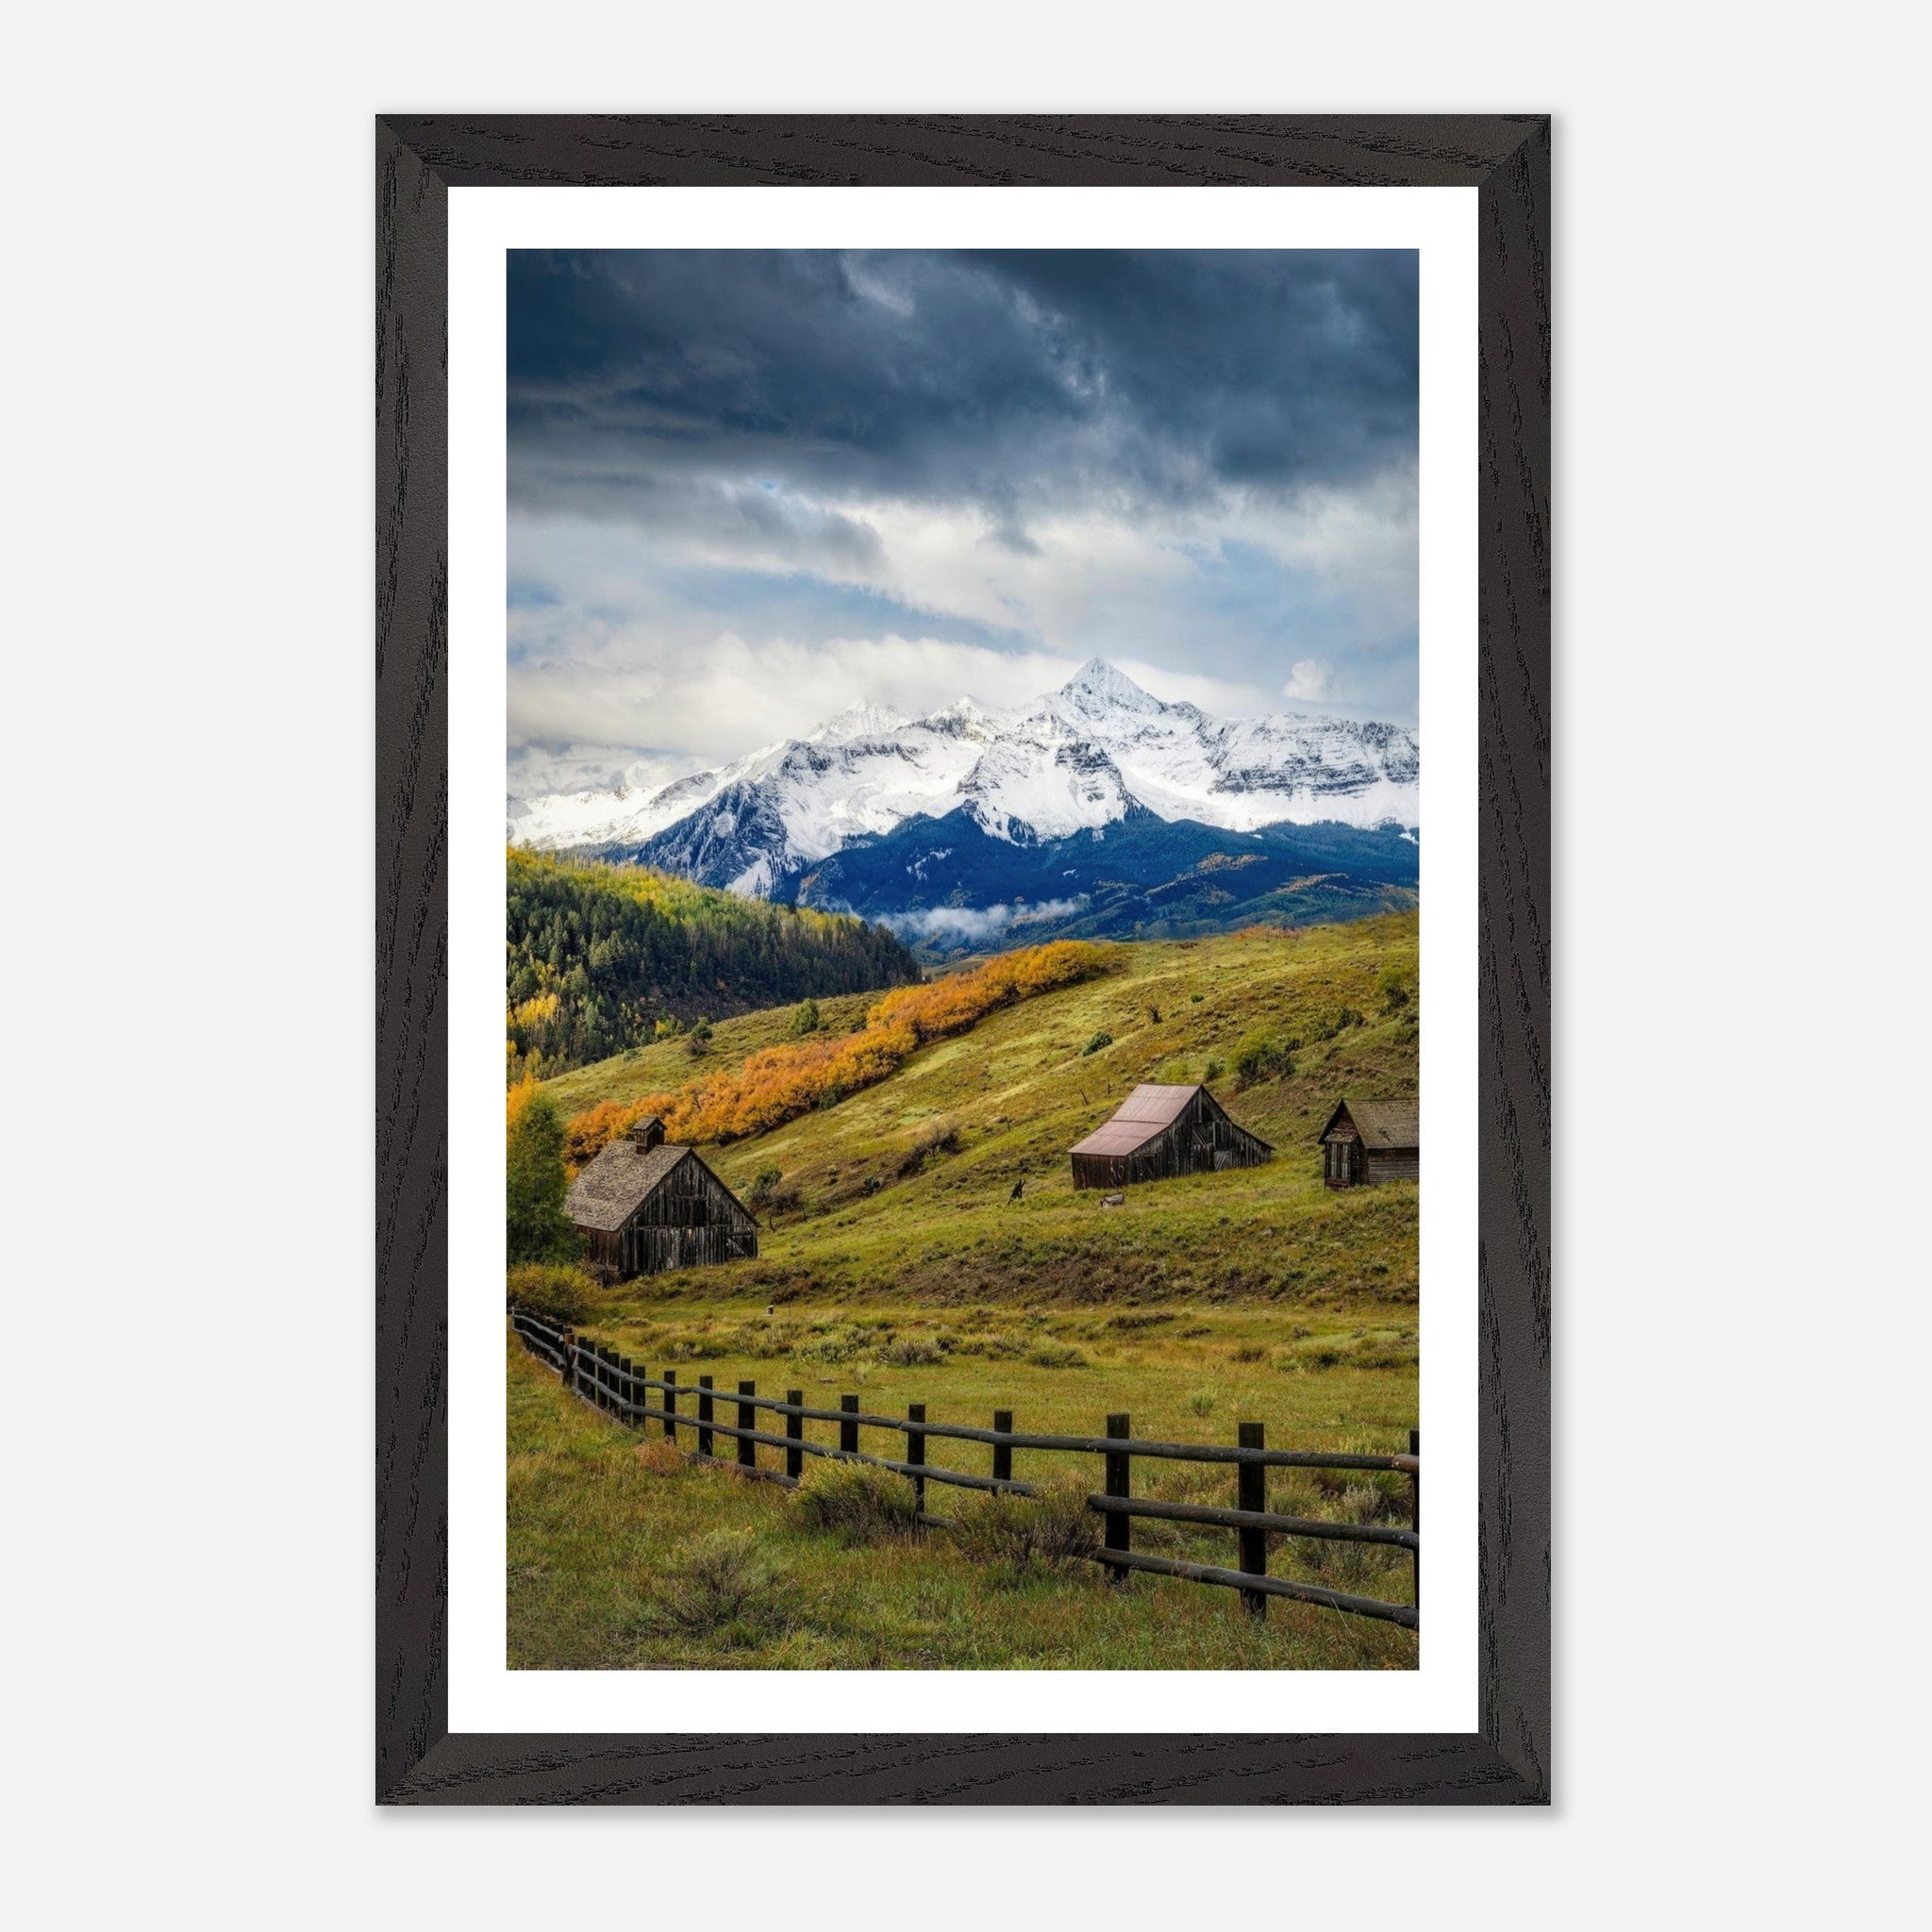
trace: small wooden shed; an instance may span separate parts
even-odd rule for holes
[[[1419,1105],[1414,1101],[1371,1102],[1343,1099],[1337,1105],[1319,1139],[1324,1149],[1324,1179],[1328,1188],[1374,1185],[1391,1180],[1419,1180]]]
[[[584,1235],[592,1266],[617,1279],[758,1256],[758,1222],[691,1147],[664,1143],[662,1122],[653,1118],[639,1123],[629,1135],[608,1145],[577,1176],[566,1197],[565,1211]]]
[[[1070,1150],[1075,1189],[1118,1189],[1130,1184],[1260,1164],[1272,1158],[1273,1147],[1235,1123],[1204,1085],[1141,1084],[1107,1123]]]

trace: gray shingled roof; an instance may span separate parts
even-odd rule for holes
[[[567,1194],[566,1213],[576,1225],[598,1231],[616,1231],[692,1150],[689,1146],[662,1144],[645,1149],[626,1137],[608,1144],[577,1176]]]
[[[1419,1149],[1419,1104],[1413,1100],[1388,1102],[1360,1102],[1345,1099],[1341,1102],[1322,1132],[1324,1139],[1338,1115],[1345,1108],[1366,1146],[1376,1150]]]

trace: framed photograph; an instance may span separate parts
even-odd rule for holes
[[[1528,117],[386,117],[376,124],[377,1790],[384,1804],[1547,1804],[1550,1787],[1550,125]]]

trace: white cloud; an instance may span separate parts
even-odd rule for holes
[[[1292,701],[1314,704],[1327,701],[1335,694],[1335,683],[1332,669],[1324,659],[1309,658],[1294,662],[1288,681],[1282,688],[1281,695]]]
[[[1158,522],[1130,522],[1098,512],[1027,521],[1024,550],[1004,540],[1001,526],[976,511],[869,503],[853,513],[878,537],[886,566],[878,587],[925,609],[997,627],[1029,630],[1061,646],[1081,635],[1096,608],[1124,597],[1142,600],[1185,590],[1199,575],[1199,566]]]
[[[508,758],[507,790],[511,796],[533,798],[549,794],[625,789],[637,792],[650,792],[700,768],[704,761],[674,753],[641,756],[631,745],[573,743],[557,750],[527,744],[513,745]]]
[[[1078,912],[1087,903],[1083,897],[1018,905],[1000,904],[986,908],[944,908],[886,916],[879,921],[903,936],[974,941],[993,937],[1016,927],[1066,918]]]
[[[1203,673],[1177,670],[1130,656],[1112,656],[1108,658],[1121,672],[1155,696],[1168,703],[1191,703],[1211,715],[1224,718],[1266,715],[1275,708],[1274,695],[1265,688]]]
[[[793,491],[707,484],[679,505],[659,489],[626,525],[567,512],[510,516],[509,746],[586,747],[585,776],[646,760],[674,776],[810,730],[861,700],[920,716],[966,694],[1001,708],[1055,690],[1090,656],[1104,656],[1157,695],[1226,717],[1266,714],[1281,704],[1352,704],[1398,721],[1413,714],[1414,496],[1412,473],[1391,473],[1349,493],[1304,491],[1294,499],[1203,486],[1189,501],[1150,506],[1092,500],[1026,523],[1022,542],[980,508],[879,499],[821,503]]]
[[[690,770],[726,761],[758,745],[804,736],[855,703],[869,701],[918,717],[969,694],[993,709],[1021,704],[1065,682],[1078,667],[1073,658],[894,634],[808,643],[778,640],[753,644],[731,631],[698,640],[669,640],[656,625],[601,627],[593,646],[573,626],[574,647],[550,653],[536,645],[514,667],[509,689],[508,740],[511,746],[634,746],[646,750],[657,763]]]

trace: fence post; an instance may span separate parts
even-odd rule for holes
[[[994,1445],[992,1452],[992,1477],[999,1481],[1010,1481],[1012,1477],[1012,1450],[1010,1444],[1002,1443]],[[1012,1411],[995,1410],[992,1420],[994,1433],[1008,1434],[1012,1433]]]
[[[1105,1457],[1105,1493],[1110,1497],[1127,1498],[1131,1493],[1130,1457],[1124,1453],[1108,1452]],[[1107,1549],[1124,1552],[1130,1548],[1131,1519],[1124,1514],[1108,1512],[1104,1520],[1104,1544]],[[1127,1439],[1132,1435],[1128,1414],[1108,1414],[1106,1421],[1106,1434],[1110,1439]],[[1108,1567],[1108,1577],[1115,1584],[1125,1583],[1126,1571]]]
[[[840,1424],[840,1449],[845,1452],[857,1452],[858,1447],[858,1424],[854,1419],[859,1407],[858,1394],[842,1394],[840,1399],[841,1410],[846,1412]]]
[[[757,1467],[757,1443],[741,1435],[737,1441],[739,1464],[749,1471]],[[757,1411],[751,1403],[741,1400],[738,1405],[738,1426],[741,1431],[757,1428]],[[741,1397],[756,1395],[756,1380],[741,1380],[737,1387]]]
[[[1244,1460],[1238,1465],[1237,1508],[1259,1513],[1266,1511],[1266,1469],[1261,1463]],[[1266,1532],[1258,1528],[1242,1527],[1238,1533],[1240,1551],[1239,1567],[1244,1574],[1265,1575],[1267,1569]],[[1259,1422],[1238,1424],[1239,1447],[1257,1449],[1265,1448],[1265,1425]],[[1266,1618],[1267,1594],[1257,1591],[1241,1591],[1242,1606],[1252,1617]]]
[[[675,1444],[676,1441],[676,1427],[677,1376],[675,1369],[666,1368],[663,1378],[666,1385],[664,1392],[664,1414],[662,1425],[664,1437]]]
[[[802,1476],[804,1457],[802,1448],[792,1446],[786,1450],[786,1474],[795,1481]],[[803,1442],[804,1416],[794,1413],[786,1417],[786,1435],[794,1443]],[[803,1391],[792,1390],[787,1391],[786,1402],[794,1408],[803,1407]]]
[[[1420,1523],[1420,1473],[1418,1468],[1410,1473],[1411,1528],[1419,1540]],[[1413,1590],[1416,1608],[1419,1614],[1420,1599],[1420,1548],[1418,1541],[1413,1561]],[[1409,1453],[1412,1458],[1419,1458],[1419,1428],[1409,1430]]]
[[[558,1346],[558,1367],[560,1381],[567,1390],[575,1387],[575,1337],[566,1329],[561,1332]]]
[[[635,1421],[636,1394],[634,1370],[631,1359],[626,1356],[619,1356],[619,1409],[621,1421],[628,1426]]]
[[[713,1435],[709,1425],[713,1420],[713,1376],[706,1373],[698,1377],[697,1413],[697,1454],[702,1457],[709,1457],[713,1453]]]
[[[908,1430],[907,1458],[908,1463],[922,1468],[925,1460],[925,1436],[924,1430]],[[925,1479],[922,1474],[913,1477],[916,1510],[923,1515],[925,1506]],[[924,1424],[926,1419],[925,1404],[909,1404],[907,1411],[909,1424]]]

